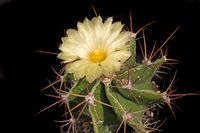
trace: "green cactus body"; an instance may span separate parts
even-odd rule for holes
[[[64,89],[58,90],[66,93],[67,97],[65,102],[67,103],[67,107],[72,118],[74,118],[76,122],[79,121],[81,115],[86,115],[90,117],[92,122],[93,128],[94,133],[107,133],[118,132],[122,125],[128,125],[137,133],[146,133],[151,131],[148,126],[148,120],[144,121],[145,112],[152,108],[150,105],[156,102],[165,102],[170,99],[166,94],[159,91],[155,89],[152,83],[153,78],[157,72],[161,67],[167,60],[164,55],[160,57],[154,61],[144,58],[144,62],[140,63],[136,62],[136,38],[132,36],[128,43],[128,45],[122,46],[118,49],[116,47],[116,53],[122,49],[122,52],[125,58],[122,58],[116,54],[115,57],[119,57],[121,59],[127,58],[130,50],[131,55],[123,64],[120,68],[120,71],[112,72],[112,74],[108,74],[105,68],[100,69],[105,64],[101,63],[108,55],[104,52],[104,48],[98,48],[100,47],[95,48],[93,52],[89,51],[89,54],[87,58],[86,63],[91,58],[92,65],[95,65],[95,63],[99,63],[95,68],[96,71],[100,71],[105,74],[101,75],[93,70],[91,70],[91,75],[88,70],[81,61],[81,59],[73,55],[69,55],[65,53],[59,54],[59,58],[73,58],[71,63],[64,74],[63,81],[71,84],[71,88],[68,90]],[[85,23],[87,27],[79,33],[82,35],[82,32],[86,33],[85,29],[91,30],[92,26],[89,25],[95,24],[96,28],[104,24],[100,21],[102,21],[100,17],[93,19],[91,24],[87,18],[82,25],[79,22],[79,30]],[[71,41],[76,44],[71,35],[79,36],[76,32],[71,30],[66,33],[70,35],[68,42]],[[117,71],[120,62],[117,59],[117,63],[112,66],[107,66],[111,71],[113,66]],[[111,17],[105,22],[105,26],[109,27],[110,25]],[[81,69],[83,71],[79,71],[73,68],[69,68],[73,66]],[[115,31],[118,32],[112,36],[111,40],[117,36],[119,31]],[[67,48],[71,48],[75,51],[77,47],[71,46]],[[126,33],[123,33],[119,38],[125,37]],[[113,30],[116,28],[116,25],[120,25],[119,23],[115,23]],[[94,39],[93,37],[91,40],[87,39],[88,43]],[[83,64],[81,65],[79,64],[79,60]],[[116,129],[111,128],[116,125]],[[61,50],[65,50],[66,48],[61,48]],[[126,132],[125,128],[123,132]],[[126,51],[128,47],[128,52]],[[84,71],[86,76],[84,76]],[[119,29],[121,30],[121,26]],[[73,72],[75,73],[73,76]]]
[[[91,83],[87,82],[85,78],[75,81],[72,75],[65,78],[67,83],[70,80],[74,81],[72,86],[68,93],[68,101],[70,110],[74,110],[70,113],[72,113],[73,117],[77,117],[81,113],[88,114],[86,115],[90,116],[93,124],[93,129],[95,133],[109,133],[113,132],[111,128],[114,125],[118,125],[123,122],[131,127],[138,133],[144,133],[147,131],[144,126],[142,122],[142,117],[144,116],[144,112],[149,109],[149,105],[153,102],[162,100],[163,96],[161,92],[155,91],[153,87],[151,82],[157,70],[162,66],[165,61],[164,56],[149,65],[145,64],[140,64],[135,62],[136,46],[135,39],[131,41],[132,43],[131,47],[132,55],[125,65],[132,67],[125,68],[120,74],[120,72],[116,74],[115,78],[113,78],[111,82],[107,83],[104,82],[105,79],[98,79]],[[94,98],[94,102],[90,103],[86,101],[83,105],[75,109],[74,108],[79,103],[84,102],[85,98],[88,94],[92,94]],[[130,119],[125,119],[126,114],[130,115]],[[81,110],[85,104],[86,106],[82,113],[80,110]]]
[[[125,72],[117,77],[118,78],[115,83],[117,87],[116,88],[123,96],[141,104],[143,103],[144,104],[148,105],[151,101],[162,99],[162,94],[158,91],[156,92],[152,86],[152,84],[151,82],[157,70],[159,70],[159,68],[164,62],[165,61],[164,58],[161,58],[152,63],[151,67],[144,64],[142,64],[138,65],[133,68],[130,69]],[[130,72],[130,77],[129,75]],[[124,82],[126,83],[123,83]],[[140,99],[142,100],[139,100]]]
[[[102,103],[95,102],[95,104],[93,105],[89,105],[89,110],[90,114],[92,117],[93,124],[94,128],[94,131],[98,133],[107,132],[111,132],[109,128],[109,126],[111,126],[119,123],[119,121],[111,106],[110,107],[102,104]],[[104,90],[102,85],[103,84],[99,85],[97,89],[94,93],[95,99],[104,103],[110,104],[108,102],[108,100],[105,94],[105,90]],[[109,120],[108,118],[109,115]]]
[[[128,124],[130,124],[130,126],[134,127],[134,129],[141,132],[145,130],[140,125],[140,121],[145,110],[145,106],[140,105],[135,103],[128,99],[127,99],[120,94],[119,93],[116,89],[108,86],[106,88],[106,96],[108,97],[109,101],[114,108],[115,112],[119,118],[123,121],[123,117],[126,112],[129,112],[132,118],[127,121]]]

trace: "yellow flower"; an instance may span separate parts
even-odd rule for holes
[[[66,66],[66,73],[73,73],[76,79],[80,79],[86,76],[87,82],[91,82],[103,75],[107,76],[112,73],[120,70],[120,68],[125,61],[131,56],[130,48],[131,32],[126,31],[122,31],[123,25],[119,22],[112,23],[113,20],[111,16],[102,23],[102,19],[99,15],[98,17],[94,17],[91,21],[86,18],[82,23],[78,22],[77,26],[77,30],[75,29],[68,29],[66,32],[67,36],[62,38],[62,43],[59,48],[61,51],[58,56],[58,58],[63,60],[65,63],[69,63]]]

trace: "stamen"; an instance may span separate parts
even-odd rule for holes
[[[105,60],[106,56],[106,53],[104,51],[100,50],[96,49],[98,50],[95,50],[90,53],[89,54],[90,59],[95,63],[97,62],[101,62]]]

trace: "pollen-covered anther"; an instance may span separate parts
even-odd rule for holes
[[[125,112],[123,115],[123,120],[125,121],[129,121],[133,119],[133,117],[131,113],[129,112]]]
[[[106,59],[107,55],[106,55],[105,51],[96,49],[96,50],[93,51],[89,53],[89,56],[92,62],[97,63],[97,62],[100,63]]]
[[[94,104],[95,97],[94,97],[93,93],[89,93],[86,97],[85,95],[85,99],[86,103],[93,104]]]

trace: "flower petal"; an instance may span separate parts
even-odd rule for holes
[[[79,79],[83,78],[86,74],[86,72],[88,65],[89,62],[86,60],[80,60],[76,61],[72,63],[67,66],[66,71],[69,73],[74,73],[74,75],[75,79]]]
[[[100,64],[94,63],[90,63],[90,64],[87,69],[86,73],[86,77],[87,81],[91,83],[92,82],[96,79],[100,77],[102,74],[102,67],[98,65]]]

